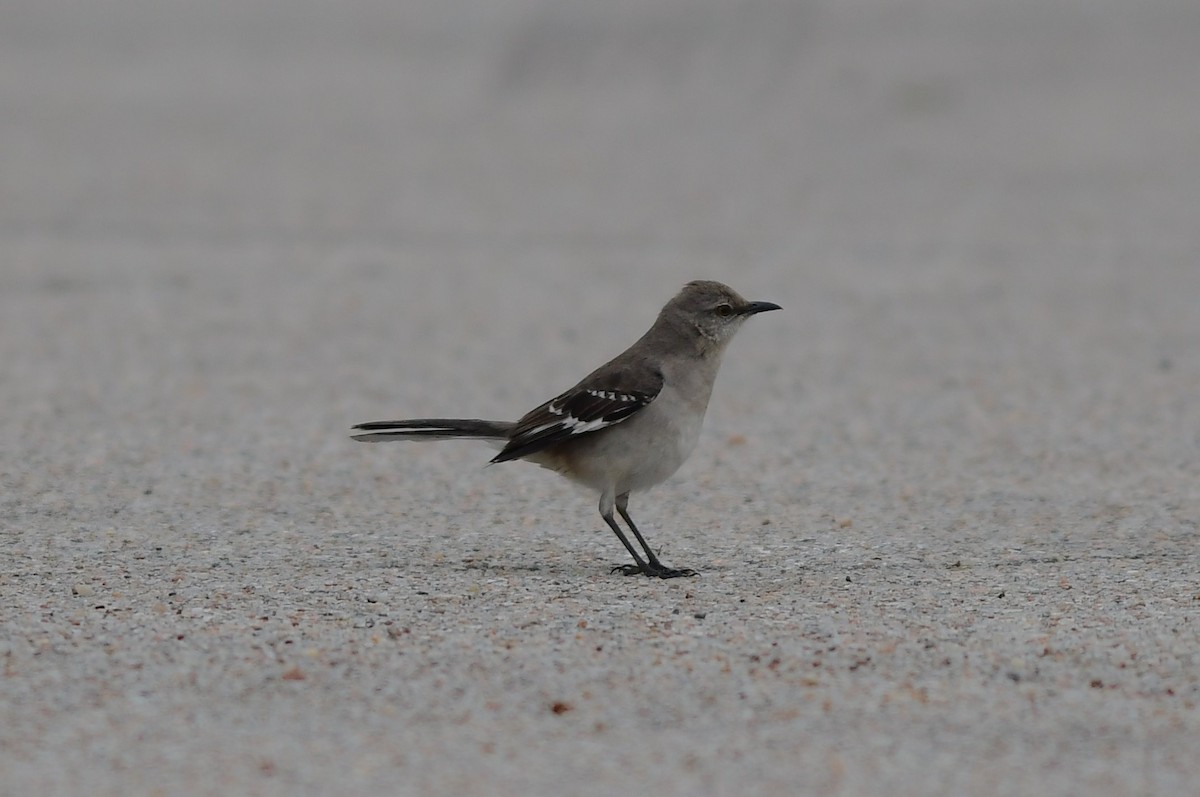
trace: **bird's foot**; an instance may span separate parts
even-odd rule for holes
[[[620,573],[626,576],[641,575],[665,579],[696,576],[700,575],[698,571],[686,568],[679,569],[666,567],[660,564],[656,565],[648,563],[642,564],[626,564],[613,567],[611,573]]]

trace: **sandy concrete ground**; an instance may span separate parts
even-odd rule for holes
[[[1193,2],[669,2],[288,3],[6,3],[0,32],[0,793],[16,795],[578,794],[1149,795],[1200,793],[1200,261],[1200,6]],[[668,583],[608,575],[624,555],[585,495],[530,466],[482,467],[490,452],[466,444],[360,447],[345,436],[354,421],[412,413],[515,417],[628,344],[684,280],[711,276],[786,309],[752,321],[730,351],[697,453],[677,478],[632,505],[666,561],[704,574]]]

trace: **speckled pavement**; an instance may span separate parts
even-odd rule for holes
[[[0,27],[0,795],[1156,795],[1200,793],[1200,261],[1200,7],[1194,3],[750,2],[233,3],[8,3]],[[593,497],[521,462],[485,468],[490,450],[469,444],[361,446],[347,439],[351,423],[393,415],[518,416],[629,344],[684,281],[705,277],[785,307],[749,323],[730,349],[697,451],[676,478],[631,505],[665,562],[703,575],[667,582],[609,575],[626,554],[596,515]]]

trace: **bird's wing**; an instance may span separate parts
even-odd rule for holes
[[[552,444],[595,432],[626,420],[648,405],[659,395],[664,381],[662,373],[656,369],[623,369],[606,371],[602,369],[571,389],[529,412],[517,422],[505,447],[491,462],[503,462],[527,456]]]

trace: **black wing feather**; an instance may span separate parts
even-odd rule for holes
[[[625,389],[615,385],[633,380],[622,380],[615,374],[604,380],[588,379],[531,411],[517,422],[506,446],[491,462],[502,462],[520,458],[536,452],[552,444],[594,432],[625,420],[652,402],[662,389],[663,379],[661,372],[653,371],[636,380],[640,389]]]

